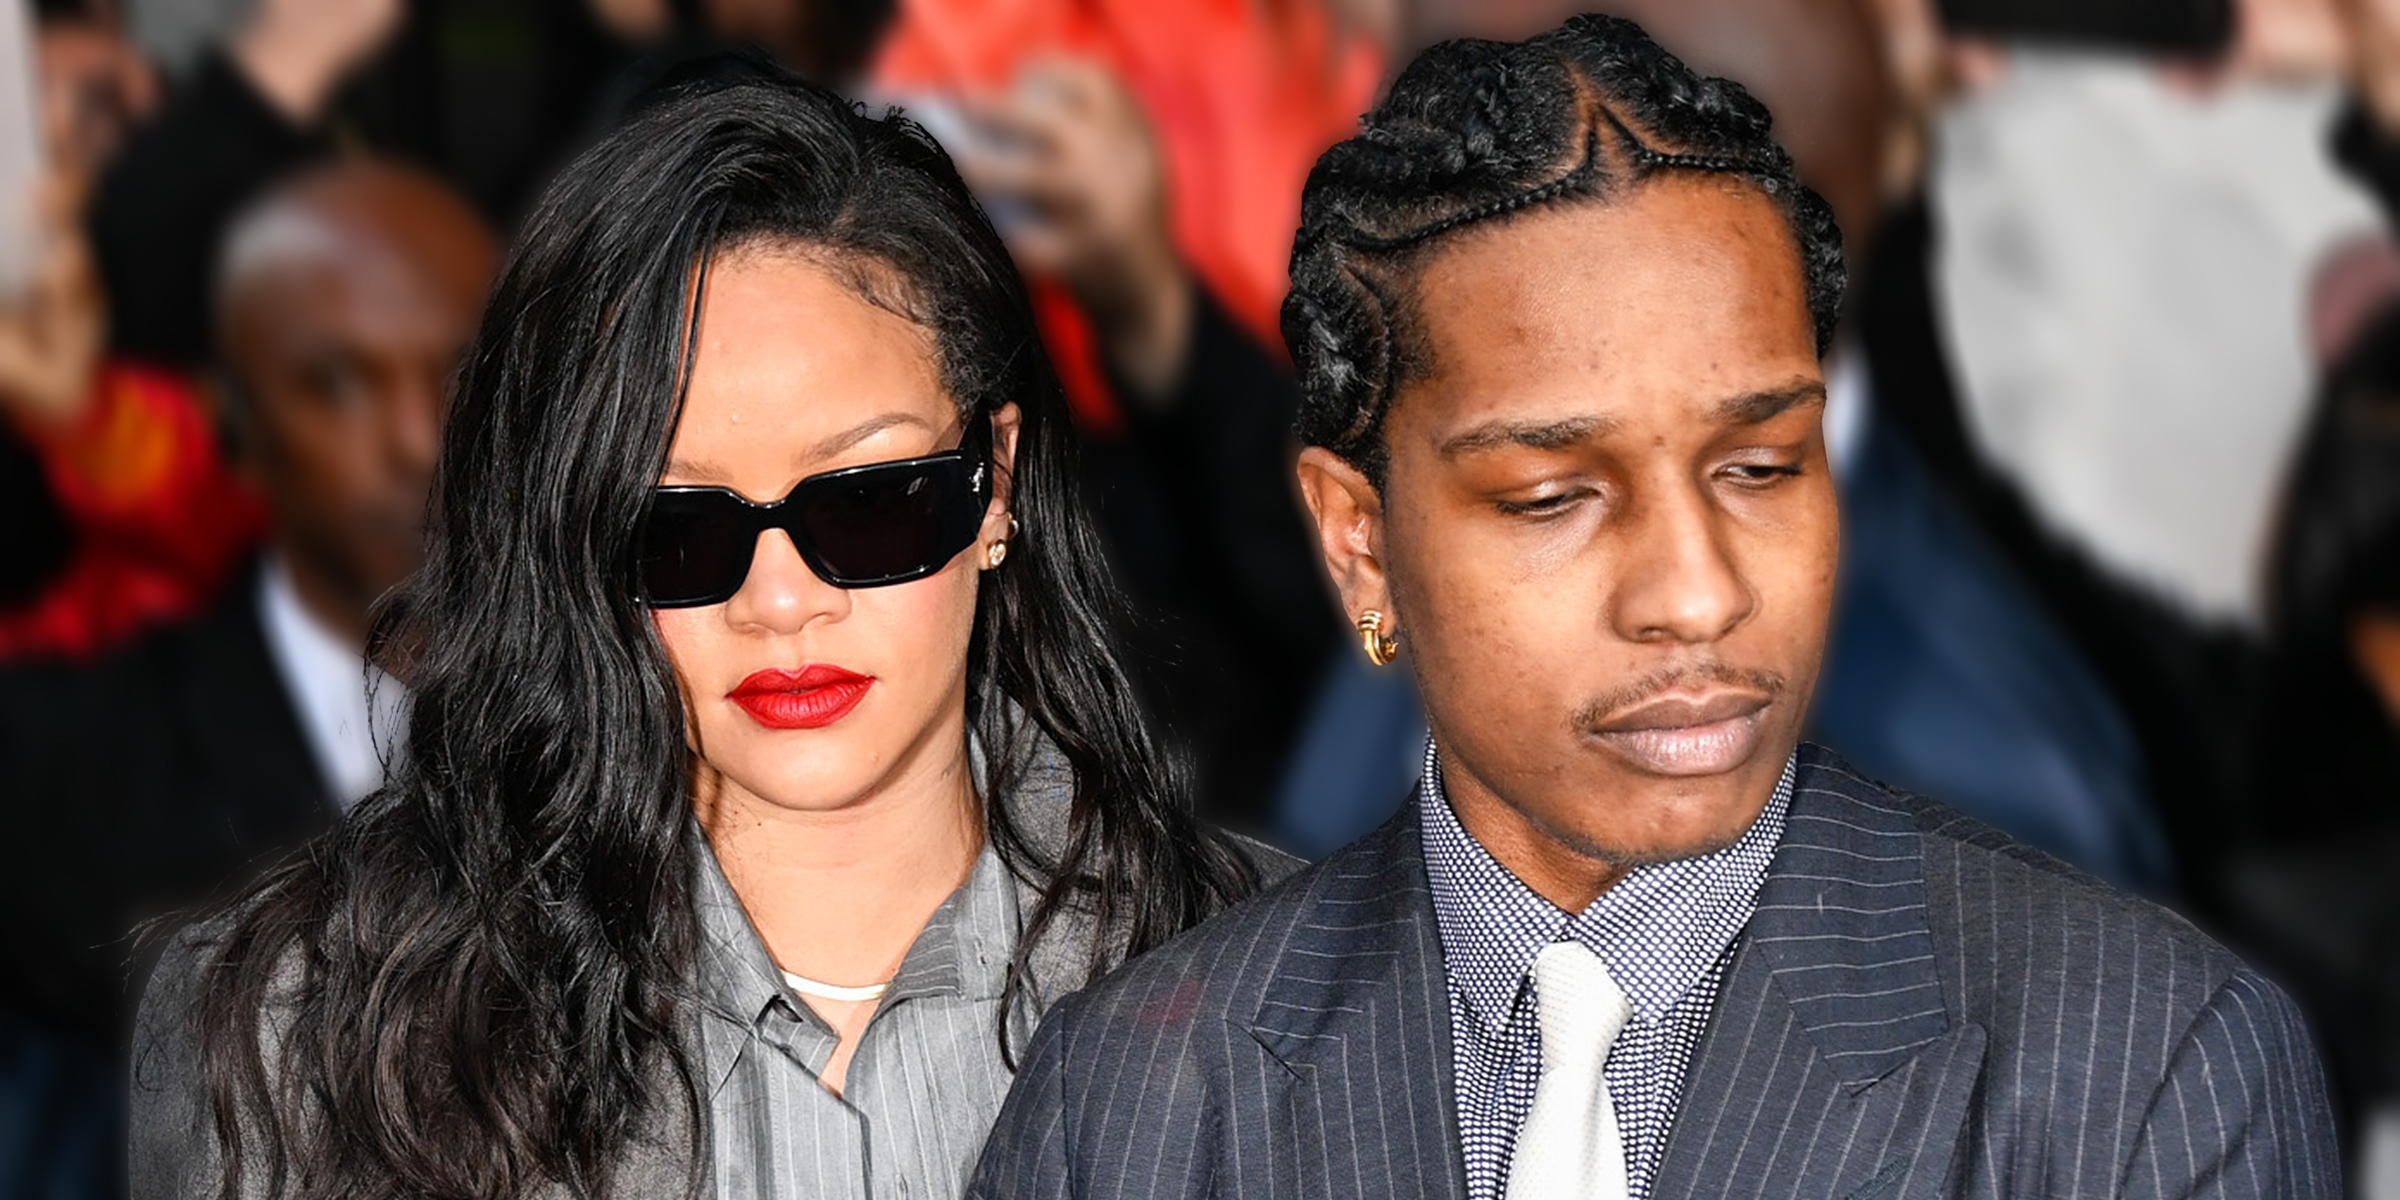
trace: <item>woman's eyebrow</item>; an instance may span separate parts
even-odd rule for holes
[[[931,423],[914,414],[894,411],[872,417],[846,430],[823,439],[810,450],[807,457],[811,461],[820,461],[843,452],[888,429],[907,424],[913,424],[932,432],[938,432]]]
[[[933,431],[935,426],[918,415],[901,412],[889,412],[868,419],[852,427],[822,439],[801,456],[802,463],[817,462],[841,453],[888,429],[904,425],[914,425]],[[687,459],[676,457],[666,463],[662,477],[688,481],[723,481],[732,474],[718,461],[707,459]]]

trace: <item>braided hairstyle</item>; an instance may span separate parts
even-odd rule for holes
[[[1586,15],[1524,43],[1459,39],[1430,47],[1407,67],[1355,135],[1323,154],[1306,183],[1281,323],[1304,389],[1297,428],[1304,443],[1326,447],[1358,467],[1380,491],[1385,470],[1384,418],[1395,392],[1430,369],[1412,288],[1431,251],[1458,230],[1565,200],[1604,202],[1663,172],[1706,172],[1751,180],[1777,204],[1797,242],[1819,355],[1831,344],[1846,276],[1839,232],[1827,203],[1797,180],[1791,156],[1770,137],[1770,114],[1736,82],[1697,75],[1627,19]]]

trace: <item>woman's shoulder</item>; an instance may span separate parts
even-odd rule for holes
[[[240,994],[229,986],[229,945],[240,936],[251,905],[237,905],[186,925],[163,942],[142,991],[130,1050],[128,1171],[132,1200],[217,1194],[222,1184],[215,1090],[209,1072],[210,1047],[203,1038],[204,1011],[209,1000]],[[271,1077],[303,982],[302,956],[296,945],[279,952],[254,1016],[259,1037],[259,1064],[267,1073],[267,1095],[280,1091]],[[246,1171],[240,1200],[274,1195],[262,1171]],[[260,1142],[254,1121],[241,1121],[246,1146]],[[254,1167],[262,1161],[256,1154],[244,1154]]]

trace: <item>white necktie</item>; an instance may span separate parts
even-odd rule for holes
[[[1515,1143],[1504,1200],[1625,1200],[1629,1192],[1623,1143],[1602,1071],[1608,1052],[1631,1016],[1631,1003],[1600,960],[1579,942],[1567,941],[1550,944],[1537,957],[1534,966],[1542,1061],[1531,1109]]]

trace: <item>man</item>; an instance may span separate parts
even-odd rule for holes
[[[1896,419],[1937,386],[1947,398],[1947,375],[1889,368],[1919,350],[1940,351],[1918,301],[1922,340],[1893,337],[1895,321],[1867,322],[1906,305],[1874,287],[1886,273],[1878,237],[1882,153],[1895,116],[1895,96],[1875,30],[1857,0],[1526,0],[1495,4],[1424,0],[1416,5],[1416,32],[1518,41],[1588,8],[1631,18],[1693,69],[1737,79],[1774,114],[1777,141],[1791,153],[1798,178],[1829,203],[1853,272],[1836,349],[1825,357],[1826,435],[1841,512],[1842,570],[1823,667],[1804,736],[1838,747],[1856,769],[1890,784],[1929,795],[2077,867],[2154,898],[2173,889],[2137,741],[2095,673],[1918,456]],[[1303,741],[1304,768],[1278,800],[1279,831],[1306,832],[1285,846],[1318,857],[1379,825],[1404,798],[1426,735],[1404,673],[1382,672],[1353,659],[1340,674],[1347,691]],[[1409,719],[1377,716],[1397,693]]]
[[[1836,514],[1819,419],[1843,273],[1832,217],[1769,138],[1766,112],[1732,84],[1696,77],[1628,22],[1584,17],[1526,44],[1454,42],[1427,51],[1309,182],[1285,323],[1306,390],[1301,477],[1333,578],[1372,658],[1410,663],[1433,731],[1418,799],[1375,835],[1058,1006],[1037,1035],[972,1189],[983,1197],[1366,1196],[1504,1197],[2325,1196],[2341,1191],[2320,1073],[2289,1001],[2191,928],[1923,799],[1884,791],[1798,739],[1823,647],[1836,563]]]
[[[130,929],[139,921],[222,894],[313,834],[381,780],[381,750],[400,731],[400,690],[364,659],[369,604],[415,567],[447,376],[473,330],[498,253],[492,233],[442,185],[402,167],[352,162],[320,169],[273,190],[238,221],[223,250],[217,299],[228,419],[238,463],[267,501],[271,526],[266,553],[191,624],[162,630],[95,664],[29,666],[0,676],[0,786],[15,833],[0,885],[16,913],[0,963],[0,1008],[100,1047],[113,1046],[122,1012]]]

